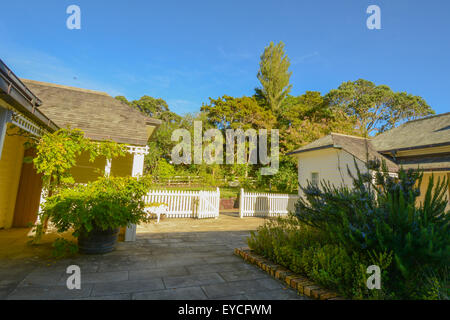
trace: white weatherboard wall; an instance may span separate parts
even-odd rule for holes
[[[352,187],[352,180],[348,173],[347,166],[349,167],[352,174],[356,176],[355,158],[350,154],[342,149],[332,148],[316,150],[296,154],[298,161],[298,182],[303,187],[307,187],[307,180],[311,181],[311,173],[315,172],[319,173],[319,181],[328,181],[335,186],[344,185]],[[361,172],[367,172],[365,165],[361,160],[356,159],[356,162]],[[301,195],[301,190],[299,190],[299,194]]]

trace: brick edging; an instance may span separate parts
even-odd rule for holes
[[[334,292],[323,288],[315,284],[306,278],[270,261],[263,257],[253,252],[248,248],[234,248],[234,254],[241,257],[246,261],[257,266],[261,269],[265,271],[273,277],[284,282],[299,293],[314,299],[325,300],[346,300]]]

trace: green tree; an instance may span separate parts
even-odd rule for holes
[[[393,92],[387,85],[376,85],[372,82],[364,79],[355,80],[342,83],[338,88],[330,91],[326,96],[327,101],[331,107],[342,110],[352,116],[356,116],[362,131],[369,135],[377,134],[393,128],[406,120],[409,120],[435,113],[422,97],[402,92]]]
[[[161,98],[155,98],[145,95],[137,100],[129,101],[123,96],[116,96],[115,98],[120,101],[140,111],[148,116],[166,121],[175,121],[179,120],[180,116],[170,111],[169,107],[166,101]]]
[[[216,99],[209,98],[211,104],[207,105],[202,105],[201,110],[206,116],[209,122],[220,129],[235,129],[239,128],[244,129],[252,128],[256,129],[263,128],[270,128],[275,125],[276,119],[270,110],[266,110],[258,104],[256,100],[252,97],[246,97],[236,98],[225,95]]]
[[[256,89],[257,96],[263,96],[267,102],[268,105],[273,112],[277,112],[280,107],[283,100],[289,93],[292,87],[289,83],[289,80],[292,72],[289,72],[290,61],[284,50],[284,43],[282,42],[275,45],[272,41],[270,45],[265,48],[260,60],[260,67],[257,75],[262,87]]]
[[[278,126],[280,130],[280,147],[282,151],[288,152],[324,136],[332,132],[337,132],[347,134],[359,135],[361,133],[355,130],[355,117],[349,116],[341,110],[333,109],[328,106],[320,92],[312,91],[307,91],[305,94],[297,96],[288,95],[283,102],[278,113]]]

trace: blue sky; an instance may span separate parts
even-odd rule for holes
[[[271,41],[283,41],[291,61],[293,95],[299,95],[308,90],[316,90],[325,93],[345,81],[361,78],[388,85],[395,91],[404,91],[421,96],[439,113],[450,111],[449,93],[450,55],[450,1],[388,0],[348,0],[268,1],[264,0],[190,1],[130,1],[81,0],[27,1],[16,0],[2,2],[2,17],[0,21],[0,57],[20,77],[104,91],[112,95],[124,95],[129,99],[135,99],[145,94],[165,99],[173,111],[181,113],[198,111],[202,103],[225,94],[233,96],[252,95],[255,87],[259,85],[256,75],[260,56],[265,46]],[[66,29],[66,9],[71,3],[81,7],[81,30]],[[381,8],[381,30],[370,30],[366,28],[367,6],[375,4]]]

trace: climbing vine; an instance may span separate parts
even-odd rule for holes
[[[36,156],[31,160],[38,173],[42,174],[43,184],[47,196],[55,195],[61,187],[70,185],[76,183],[71,173],[71,169],[76,163],[78,157],[84,152],[89,153],[89,161],[92,162],[99,156],[103,156],[109,159],[125,155],[126,151],[126,145],[120,144],[110,141],[100,142],[96,142],[84,137],[84,132],[78,129],[60,129],[52,133],[44,134],[35,145],[36,151]],[[44,216],[40,216],[40,223],[36,225],[35,232],[34,243],[38,243],[45,231],[48,218]]]

